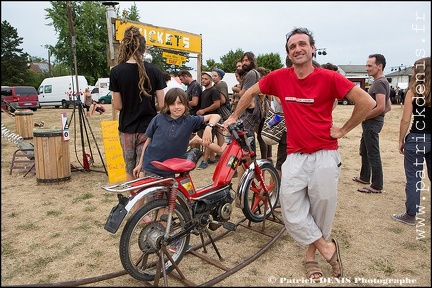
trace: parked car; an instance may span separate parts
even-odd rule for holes
[[[38,100],[38,94],[35,88],[31,86],[1,86],[1,107],[6,110],[6,109],[13,113],[17,109],[30,109],[35,111],[40,108],[40,104]]]
[[[98,103],[103,104],[111,104],[112,97],[111,92],[110,90],[106,95],[99,97]]]

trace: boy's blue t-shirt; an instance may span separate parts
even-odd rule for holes
[[[161,162],[167,159],[174,158],[181,158],[187,151],[191,134],[195,131],[199,129],[204,122],[204,116],[193,116],[191,115],[183,116],[175,120],[168,114],[158,114],[151,121],[145,133],[151,140],[145,151],[142,169],[160,175],[167,175],[172,174],[172,172],[159,170],[150,163],[155,160]]]

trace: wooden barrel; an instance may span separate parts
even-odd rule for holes
[[[34,120],[33,115],[33,111],[29,110],[16,110],[14,114],[15,116],[15,120],[17,133],[21,136],[26,140],[33,139]]]
[[[46,185],[63,183],[71,179],[70,153],[69,150],[69,141],[63,141],[62,130],[49,131],[45,130],[33,130],[34,142],[35,163],[36,175],[36,179],[38,184]]]

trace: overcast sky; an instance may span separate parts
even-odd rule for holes
[[[220,57],[232,50],[252,51],[256,56],[268,53],[279,53],[283,62],[285,58],[285,35],[294,27],[305,27],[313,32],[317,48],[326,48],[327,56],[318,55],[316,60],[320,63],[330,62],[337,65],[364,65],[369,54],[381,52],[387,59],[386,73],[390,72],[391,67],[403,65],[412,65],[414,61],[425,55],[430,57],[431,45],[431,1],[404,2],[248,2],[205,1],[201,2],[174,1],[135,1],[140,15],[140,22],[202,35],[202,43],[203,63],[210,58],[220,63]],[[54,45],[57,41],[57,35],[52,27],[46,25],[51,21],[45,19],[46,15],[45,8],[51,8],[50,3],[46,1],[20,2],[1,1],[1,21],[7,20],[18,31],[18,35],[24,39],[21,48],[32,56],[48,58],[48,52],[42,47],[47,44]],[[120,11],[130,8],[133,2],[118,0]],[[418,54],[422,49],[426,51],[422,54]]]

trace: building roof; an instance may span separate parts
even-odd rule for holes
[[[340,69],[344,71],[345,73],[358,74],[367,74],[366,67],[365,65],[338,65]]]
[[[50,64],[46,62],[31,62],[30,65],[29,69],[38,73],[49,73],[50,71]]]
[[[364,65],[338,65],[339,68],[346,74],[366,74],[367,76],[366,66]],[[407,76],[411,76],[413,74],[413,70],[412,67],[407,67],[402,69],[400,70],[402,71],[394,71],[385,75],[387,77]]]
[[[408,67],[406,68],[399,70],[401,71],[397,70],[395,71],[385,75],[387,77],[405,76],[409,76],[413,75],[413,69],[412,67]]]

